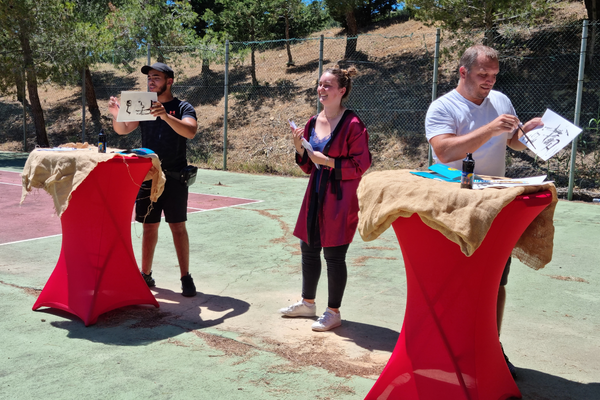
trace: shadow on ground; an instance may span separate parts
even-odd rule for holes
[[[386,328],[378,326],[356,322],[344,320],[343,325],[333,331],[337,335],[355,343],[357,345],[367,350],[374,351],[374,350],[392,352],[399,337],[399,332]]]
[[[560,377],[529,369],[524,369],[518,368],[518,372],[519,376],[516,382],[522,394],[524,400],[595,400],[600,399],[600,383],[598,382],[585,384],[568,380]]]
[[[142,305],[124,307],[102,314],[96,324],[86,327],[80,319],[69,313],[51,308],[43,309],[38,312],[56,315],[67,320],[50,323],[54,327],[67,330],[69,338],[82,339],[107,344],[129,346],[140,346],[174,337],[183,333],[215,326],[221,324],[227,319],[241,315],[248,311],[250,307],[249,303],[230,297],[198,293],[197,297],[189,298],[182,297],[180,293],[161,288],[153,288],[155,295],[161,306],[160,308]],[[211,314],[203,317],[203,314]]]

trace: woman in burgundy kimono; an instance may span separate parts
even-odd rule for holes
[[[304,128],[292,128],[293,140],[296,151],[296,162],[305,173],[311,174],[294,233],[299,238],[302,254],[302,300],[279,311],[286,317],[316,317],[315,299],[317,287],[321,272],[321,261],[320,254],[322,249],[327,266],[328,284],[328,306],[323,315],[311,326],[314,331],[326,331],[341,325],[341,316],[339,311],[347,280],[346,253],[357,229],[359,205],[356,192],[362,176],[372,163],[368,145],[368,133],[364,124],[354,112],[345,108],[343,102],[349,95],[352,84],[351,77],[357,74],[353,66],[347,70],[336,68],[327,69],[320,78],[317,91],[324,110],[308,121]]]

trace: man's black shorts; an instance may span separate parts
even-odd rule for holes
[[[505,266],[501,279],[500,286],[506,286],[510,269],[511,261],[511,257],[509,257]]]
[[[151,181],[145,181],[142,185],[138,193],[136,201],[136,221],[144,223],[157,223],[161,221],[161,216],[164,211],[166,223],[177,223],[187,221],[188,187],[184,184],[175,179],[167,177],[163,193],[155,203],[151,203],[150,198]]]

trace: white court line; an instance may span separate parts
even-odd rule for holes
[[[259,203],[263,202],[265,200],[254,200],[254,201],[247,203],[228,206],[211,209],[200,209],[191,207],[187,207],[188,209],[199,210],[197,211],[187,213],[192,214],[196,213],[212,211],[217,210],[239,206],[243,206],[248,204],[252,204]],[[58,234],[56,235],[52,235],[43,237],[27,239],[18,241],[4,243],[0,243],[0,246],[25,242],[37,240],[50,238],[60,236],[63,234]],[[132,221],[132,226],[138,221]],[[231,197],[229,196],[220,196],[223,197]],[[161,219],[162,220],[164,219],[164,215]],[[249,200],[251,199],[246,199]]]
[[[62,236],[62,234],[55,234],[57,235],[53,235],[42,237],[27,239],[22,240],[18,241],[4,243],[0,243],[0,246],[6,245],[13,244],[21,243],[36,240],[50,238],[60,236]]]
[[[220,197],[224,197],[238,199],[252,201],[252,202],[256,202],[257,200],[245,198],[235,197],[231,196],[219,195],[202,193],[190,192],[190,194],[195,194],[209,196]],[[261,199],[260,201],[262,201]]]
[[[22,184],[16,184],[10,183],[0,182],[0,184],[11,185],[18,186],[22,186]],[[10,171],[0,170],[0,172],[11,173],[21,174],[20,172]]]
[[[222,209],[229,208],[251,204],[260,203],[264,201],[265,200],[256,200],[251,202],[247,203],[233,205],[216,208],[208,209],[198,209],[200,208],[187,207],[188,209],[199,210],[197,211],[188,213],[191,214],[195,213],[204,212],[218,210]],[[221,196],[224,197],[230,197],[228,196]]]

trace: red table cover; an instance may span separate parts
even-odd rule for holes
[[[505,263],[518,239],[531,222],[552,200],[551,191],[545,191],[524,196],[519,196],[504,208],[495,219],[482,244],[471,257],[466,257],[457,245],[446,238],[439,232],[425,225],[416,213],[408,218],[398,218],[393,224],[403,254],[407,277],[407,302],[403,326],[396,346],[387,365],[366,398],[382,400],[390,399],[415,400],[499,400],[522,396],[508,369],[501,350],[496,323],[496,303],[499,284]]]
[[[152,165],[152,161],[148,158],[117,157],[106,161],[100,162],[74,191],[68,207],[61,217],[62,231],[63,235],[60,257],[54,270],[34,305],[33,311],[45,306],[61,309],[76,315],[82,319],[87,326],[96,322],[99,315],[108,311],[124,306],[138,304],[149,304],[160,307],[141,276],[132,248],[131,233],[131,218],[136,195],[143,180]]]

